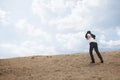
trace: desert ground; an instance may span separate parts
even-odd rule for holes
[[[118,51],[104,52],[101,53],[104,59],[104,63],[100,63],[99,59],[95,53],[94,55],[96,62],[95,64],[90,64],[90,57],[88,53],[83,54],[79,53],[63,55],[49,56],[38,56],[20,57],[8,59],[0,59],[0,80],[120,80],[120,50],[116,50]]]

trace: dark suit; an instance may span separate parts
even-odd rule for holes
[[[103,59],[98,49],[98,46],[96,42],[91,42],[90,45],[89,51],[91,59],[93,63],[95,62],[93,54],[93,48],[97,54],[97,55],[101,61],[101,63],[103,63]]]

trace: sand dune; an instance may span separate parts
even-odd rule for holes
[[[99,62],[99,60],[95,54],[96,63],[94,64],[90,64],[90,59],[89,54],[74,54],[68,55],[50,56],[35,56],[18,58],[8,59],[0,59],[0,80],[120,80],[120,49],[119,51],[107,52],[103,52],[102,54],[104,58],[105,62],[103,64]]]

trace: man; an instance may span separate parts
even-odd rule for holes
[[[90,55],[91,59],[91,63],[95,63],[94,57],[93,54],[93,49],[94,49],[98,56],[102,64],[104,62],[102,57],[98,49],[98,47],[97,43],[95,39],[95,35],[90,32],[92,31],[87,31],[86,35],[85,36],[85,37],[89,42],[90,47],[89,50]]]

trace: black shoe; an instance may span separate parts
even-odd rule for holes
[[[96,63],[94,62],[89,62],[92,63]]]
[[[104,63],[104,61],[101,61],[101,63]]]

